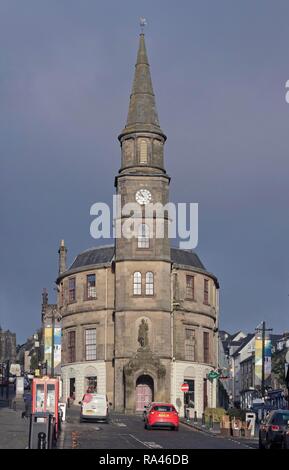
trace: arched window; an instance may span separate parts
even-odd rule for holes
[[[149,248],[149,226],[145,224],[140,224],[138,228],[138,248]]]
[[[146,295],[153,295],[154,293],[154,274],[151,272],[147,272],[146,275]]]
[[[133,276],[133,294],[136,295],[141,295],[142,291],[142,276],[140,272],[135,272]]]
[[[146,140],[141,140],[140,143],[140,164],[147,164],[148,159],[147,156],[147,144]]]

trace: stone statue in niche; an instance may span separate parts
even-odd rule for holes
[[[138,335],[138,341],[141,347],[144,348],[148,346],[148,328],[149,330],[148,324],[146,320],[142,319],[142,320],[139,326]]]

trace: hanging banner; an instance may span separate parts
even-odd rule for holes
[[[262,341],[262,333],[257,331],[255,341],[255,386],[261,386],[262,382]],[[271,376],[271,365],[272,345],[270,337],[266,334],[264,344],[264,375],[265,383],[269,383]]]
[[[272,346],[271,340],[268,336],[265,340],[265,380],[268,384],[268,382],[271,378],[271,364]]]
[[[52,327],[50,326],[46,326],[44,330],[44,362],[47,362],[47,373],[50,373],[51,368],[52,348]]]
[[[60,375],[61,373],[61,328],[59,327],[55,327],[54,330],[54,370],[56,375]]]

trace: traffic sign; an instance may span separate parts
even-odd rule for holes
[[[183,383],[181,386],[181,391],[184,392],[188,392],[189,390],[189,384],[187,383]]]
[[[213,380],[219,378],[219,377],[221,374],[219,372],[215,371],[210,371],[207,376],[207,377],[209,380]]]

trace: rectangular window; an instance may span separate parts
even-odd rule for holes
[[[195,385],[194,380],[185,378],[184,381],[185,384],[186,382],[189,386],[189,391],[185,393],[184,394],[184,403],[185,405],[190,407],[194,407],[195,401],[195,394],[194,396],[195,390]]]
[[[209,334],[208,332],[204,332],[203,335],[203,345],[204,359],[204,363],[208,363],[210,362],[209,345]]]
[[[88,300],[92,299],[96,299],[96,278],[95,274],[89,274],[91,275],[87,275],[87,288],[86,295]]]
[[[69,302],[74,302],[76,299],[76,282],[75,278],[70,278],[69,281]]]
[[[96,329],[86,329],[85,332],[85,356],[86,360],[96,360]]]
[[[186,298],[193,300],[194,300],[194,276],[187,275],[186,278]]]
[[[147,164],[147,144],[146,140],[141,140],[140,145],[140,163],[143,164]]]
[[[138,229],[138,248],[149,248],[149,229],[148,225],[144,224],[140,224],[139,228]]]
[[[185,331],[185,360],[188,360],[194,362],[195,360],[195,331],[194,329],[186,328]]]
[[[75,338],[76,336],[75,331],[69,331],[68,334],[68,362],[75,362],[76,359],[75,354]]]
[[[209,280],[205,279],[204,280],[204,304],[209,305]]]

